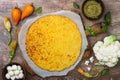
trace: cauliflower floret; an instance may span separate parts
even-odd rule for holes
[[[118,63],[112,64],[114,63],[107,63],[105,64],[109,67],[113,67]]]
[[[113,42],[117,40],[117,37],[113,35],[109,36],[104,38],[104,44],[107,46],[111,44]]]
[[[117,53],[117,54],[120,59],[120,49]]]
[[[95,44],[93,49],[95,50],[93,51],[97,53],[101,47],[102,47],[103,43],[102,41],[98,41],[97,44]]]
[[[116,65],[118,61],[118,59],[120,56],[120,45],[119,41],[115,41],[115,36],[114,39],[112,42],[108,42],[107,43],[109,43],[109,45],[107,44],[106,46],[106,40],[107,41],[110,41],[108,40],[113,38],[110,36],[110,39],[109,37],[109,36],[105,38],[104,41],[105,42],[99,41],[94,45],[93,50],[97,59],[97,61],[98,59],[100,63],[109,66],[107,67],[112,67]],[[109,39],[107,39],[108,37]]]

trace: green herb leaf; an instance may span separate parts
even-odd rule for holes
[[[15,55],[15,53],[17,45],[17,41],[16,40],[14,41],[10,44],[11,51],[10,49],[9,56],[9,62],[11,62]]]
[[[95,63],[95,66],[104,66],[104,64],[102,64],[98,62],[99,63]]]
[[[38,14],[42,12],[42,7],[38,7],[36,10],[37,15]]]
[[[105,37],[104,41],[104,45],[107,46],[114,42],[114,41],[118,40],[117,37],[118,36],[113,35],[109,35],[111,36]]]
[[[111,24],[111,13],[109,12],[108,11],[105,15],[104,19],[106,24],[109,25]]]
[[[109,71],[109,69],[103,69],[101,72],[102,77],[103,76],[106,75]]]
[[[92,36],[96,36],[98,34],[96,32],[92,30],[91,32],[90,32]]]
[[[79,5],[75,2],[74,1],[73,6],[75,9],[79,9]]]
[[[105,25],[103,26],[102,27],[102,31],[104,34],[107,30],[107,26]]]
[[[9,36],[10,37],[8,41],[8,44],[9,46],[12,40],[12,36],[11,32],[8,32]]]
[[[89,31],[92,36],[96,36],[98,34],[88,26],[85,26],[85,30]]]
[[[92,29],[88,26],[85,26],[85,30],[91,31],[90,30]]]
[[[11,62],[15,54],[15,50],[11,50],[9,54],[9,62]]]

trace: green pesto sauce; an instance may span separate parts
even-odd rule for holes
[[[96,2],[98,1],[92,0],[90,0],[86,2],[83,8],[84,12],[85,15],[90,18],[97,18],[101,15],[102,11],[102,7],[101,7],[100,3]]]

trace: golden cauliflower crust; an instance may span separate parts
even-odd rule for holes
[[[26,40],[26,47],[28,55],[33,62],[39,67],[45,70],[52,71],[61,71],[67,68],[68,68],[74,64],[77,60],[80,55],[80,53],[82,42],[82,38],[77,25],[70,19],[64,16],[52,15],[48,15],[50,16],[45,16],[41,18],[40,18],[31,25],[27,33]]]

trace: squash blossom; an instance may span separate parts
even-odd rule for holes
[[[98,72],[94,75],[89,74],[91,73],[86,72],[82,69],[81,68],[77,68],[77,71],[82,75],[87,78],[93,78],[98,77],[100,73],[104,75],[105,74],[107,73],[107,70],[103,70],[102,72]]]
[[[88,78],[92,78],[93,76],[87,72],[84,71],[80,68],[78,68],[77,71],[82,75]]]
[[[9,59],[10,57],[9,61],[10,63],[15,55],[15,53],[17,45],[17,41],[16,40],[14,41],[10,44],[10,47],[11,51],[9,53]]]
[[[17,46],[17,41],[15,41],[17,40],[13,41],[10,45],[11,50],[15,50]]]
[[[8,33],[10,37],[9,42],[8,40],[8,45],[9,45],[12,39],[11,30],[12,26],[11,28],[11,24],[7,16],[4,16],[4,26]]]

